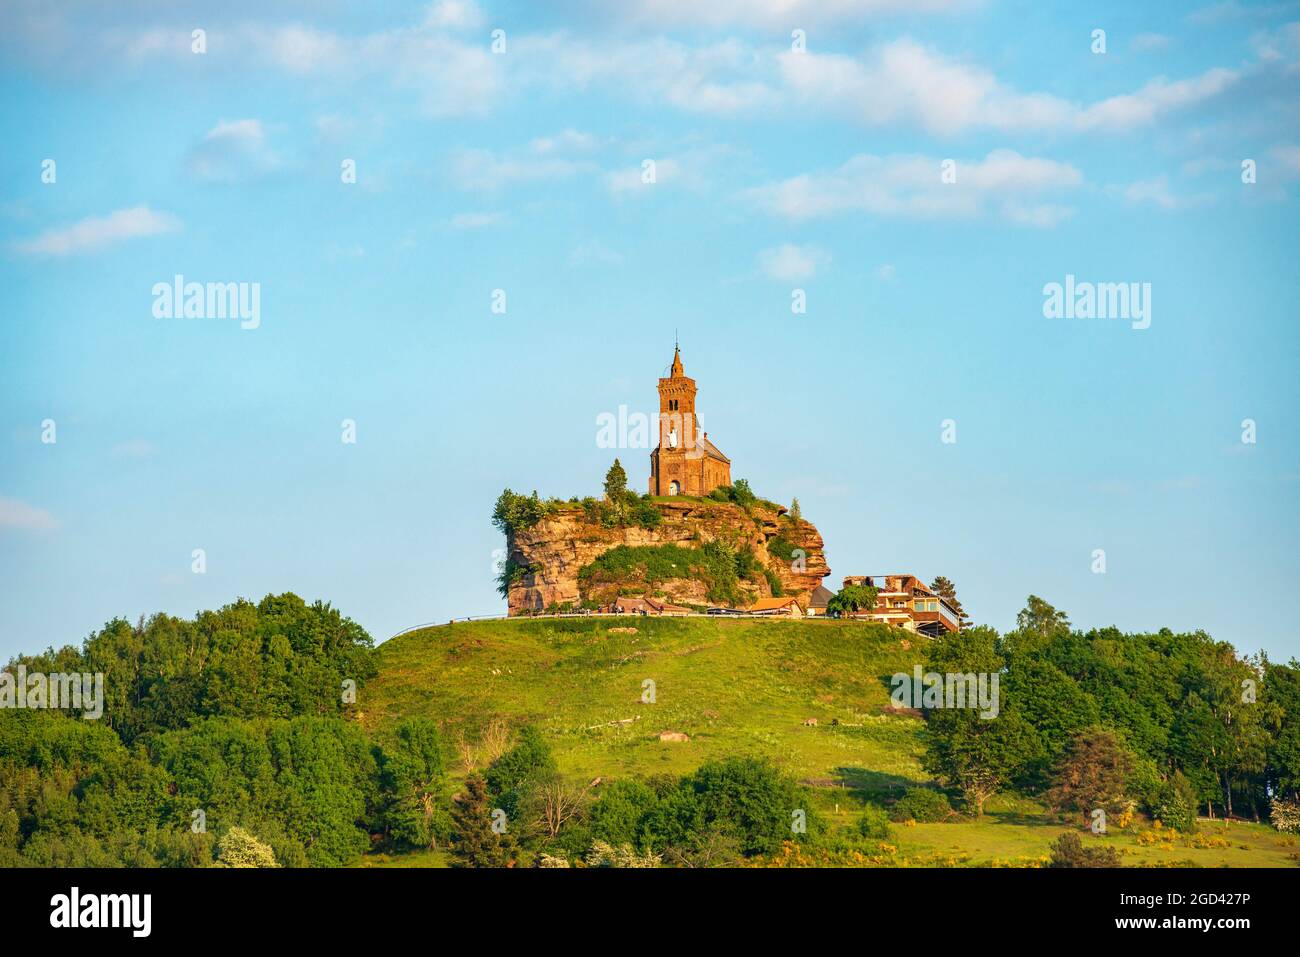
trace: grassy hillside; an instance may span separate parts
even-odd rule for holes
[[[915,735],[918,719],[889,714],[888,676],[921,660],[917,639],[905,650],[899,631],[862,623],[650,618],[627,621],[598,619],[520,620],[458,624],[407,634],[379,647],[380,676],[366,687],[365,721],[372,725],[411,715],[437,718],[451,734],[475,735],[492,717],[534,721],[548,732],[561,770],[578,775],[603,776],[690,771],[708,758],[740,753],[769,756],[798,777],[853,787],[903,785],[922,780]],[[640,702],[645,679],[655,681],[656,704]],[[685,732],[690,742],[660,743],[660,731]]]
[[[740,754],[768,757],[814,789],[819,810],[846,827],[867,800],[886,803],[907,787],[930,780],[920,765],[919,719],[890,709],[888,676],[923,662],[926,640],[889,627],[856,622],[734,619],[594,619],[482,621],[427,629],[395,638],[378,648],[379,675],[363,690],[363,722],[378,730],[407,715],[435,718],[453,741],[460,733],[472,741],[493,718],[535,723],[546,732],[562,772],[586,779],[689,772],[708,759]],[[1066,828],[1031,800],[1004,798],[991,801],[985,819],[897,827],[898,863],[1035,864],[1045,861],[1050,843]],[[1148,822],[1108,836],[1131,865],[1294,866],[1300,847],[1296,840],[1260,824],[1205,822],[1196,837],[1155,840]],[[655,704],[641,703],[645,679],[655,681]],[[660,742],[662,731],[684,732],[688,742]],[[399,856],[378,865],[408,863]]]

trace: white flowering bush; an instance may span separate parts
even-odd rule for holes
[[[590,867],[635,868],[653,868],[661,865],[661,856],[652,853],[639,854],[627,843],[616,848],[606,842],[598,840],[594,842],[586,857],[586,863]]]
[[[1274,797],[1271,803],[1271,822],[1276,829],[1283,832],[1292,833],[1300,832],[1300,798],[1283,799]]]

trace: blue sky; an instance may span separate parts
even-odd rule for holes
[[[704,429],[762,496],[800,505],[824,536],[833,577],[901,571],[952,578],[971,616],[1005,630],[1030,592],[1048,598],[1082,627],[1204,629],[1246,651],[1300,656],[1300,633],[1289,610],[1300,559],[1296,246],[1300,187],[1300,3],[1092,4],[1087,11],[993,0],[554,3],[289,3],[49,5],[19,0],[0,12],[0,656],[77,641],[112,617],[193,611],[284,590],[331,601],[381,640],[409,625],[504,610],[493,584],[492,502],[504,486],[565,497],[595,493],[613,454],[595,442],[600,412],[652,410],[678,332]],[[155,317],[153,287],[180,274],[189,281],[258,283],[261,324]],[[1149,328],[1118,319],[1045,319],[1043,287],[1073,274],[1081,282],[1151,284]],[[618,451],[636,488],[645,487],[648,449]],[[806,291],[807,313],[791,313],[792,290]],[[342,420],[356,421],[356,443],[341,442]],[[190,570],[196,548],[206,551],[206,574]]]

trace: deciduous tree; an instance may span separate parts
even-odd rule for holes
[[[847,615],[859,611],[870,611],[876,606],[877,590],[874,586],[866,585],[846,585],[827,602],[827,613],[831,615]]]
[[[997,793],[1039,747],[1036,733],[1000,692],[996,716],[989,718],[973,707],[927,709],[922,738],[925,745],[924,766],[947,783],[960,789],[967,802],[981,815],[987,799]],[[1000,674],[1005,663],[996,650],[997,632],[982,626],[949,634],[932,642],[927,662],[927,671],[946,675],[974,674],[991,685],[992,676]]]
[[[257,839],[254,835],[239,826],[230,828],[218,843],[218,854],[215,866],[233,868],[274,868],[279,866],[271,848]]]

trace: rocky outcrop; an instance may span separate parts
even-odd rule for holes
[[[663,519],[656,528],[626,527],[605,528],[588,520],[583,509],[577,505],[559,507],[531,527],[514,531],[508,538],[509,557],[515,566],[525,569],[508,591],[508,609],[512,616],[569,604],[576,608],[584,598],[579,589],[579,571],[603,553],[619,545],[648,546],[671,544],[694,548],[719,540],[736,550],[748,544],[757,560],[779,578],[784,594],[796,596],[805,607],[810,594],[830,572],[823,553],[824,541],[811,522],[790,520],[784,508],[773,509],[756,503],[748,512],[737,505],[706,500],[681,500],[655,503]],[[700,605],[707,603],[705,583],[689,579],[671,579],[646,588],[676,603]],[[757,580],[744,582],[744,588],[763,598],[772,594],[764,575]],[[789,559],[777,557],[768,547],[776,539],[797,549]]]

